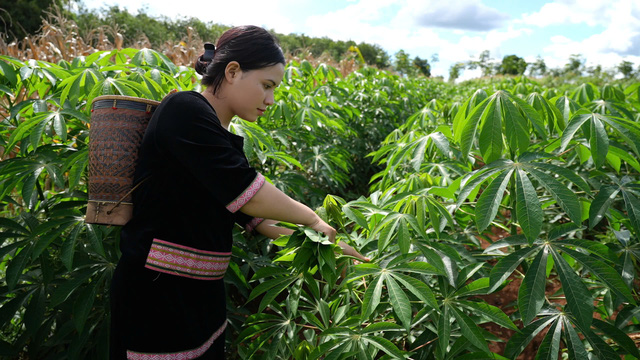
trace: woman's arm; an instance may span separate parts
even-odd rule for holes
[[[307,226],[329,237],[330,241],[335,242],[336,230],[324,222],[315,212],[305,205],[295,201],[271,184],[267,182],[258,191],[240,210],[245,214],[266,219],[256,227],[257,231],[270,238],[274,239],[282,235],[290,235],[294,231],[289,229],[275,226],[276,220]],[[363,256],[352,247],[341,241],[337,244],[342,248],[345,255],[353,256],[365,261],[369,261],[369,259]]]
[[[303,225],[308,227],[329,237],[330,241],[335,242],[336,230],[323,221],[315,212],[305,205],[292,199],[270,183],[266,182],[258,191],[240,210],[244,213],[251,216]]]
[[[294,230],[287,228],[276,226],[278,222],[273,220],[266,219],[256,226],[255,230],[264,235],[272,239],[276,239],[282,235],[289,235],[293,234]],[[364,261],[370,261],[370,259],[363,256],[359,252],[349,245],[342,241],[339,241],[338,244],[343,250],[343,254],[356,257]]]
[[[269,238],[274,240],[283,235],[289,235],[293,234],[294,230],[288,228],[277,226],[278,221],[266,219],[256,226],[255,230],[261,234]]]

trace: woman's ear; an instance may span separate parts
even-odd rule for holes
[[[227,64],[227,65],[225,69],[225,78],[227,82],[232,83],[240,76],[242,71],[238,62],[236,61],[232,61]]]

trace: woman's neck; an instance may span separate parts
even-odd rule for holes
[[[231,112],[225,104],[224,100],[219,96],[214,95],[210,90],[206,89],[200,93],[209,101],[209,102],[214,109],[223,127],[228,130],[229,129],[229,125],[233,116]]]

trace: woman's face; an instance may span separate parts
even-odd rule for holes
[[[249,121],[256,121],[259,116],[262,116],[268,106],[274,104],[274,90],[282,81],[284,74],[284,64],[277,64],[265,68],[247,71],[239,71],[234,74],[234,80],[229,89],[228,95],[230,109],[234,114],[243,119]]]

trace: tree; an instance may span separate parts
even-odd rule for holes
[[[500,74],[507,75],[522,75],[526,70],[528,64],[524,59],[515,55],[509,55],[504,57],[498,71]]]
[[[420,57],[416,56],[413,61],[413,66],[417,69],[419,73],[427,77],[430,77],[431,75],[430,69],[431,67],[429,63],[426,59],[421,59]]]
[[[482,76],[491,76],[494,70],[491,62],[493,60],[490,56],[489,50],[485,50],[478,55],[478,60],[474,61],[473,60],[468,63],[468,68],[473,69],[480,68],[482,71]]]
[[[599,78],[602,76],[602,65],[598,64],[599,65],[588,67],[586,70],[588,74],[594,77]]]
[[[622,61],[616,68],[624,77],[625,79],[629,79],[633,77],[633,63],[629,61]]]
[[[569,63],[566,64],[564,70],[565,74],[570,75],[578,76],[581,75],[583,66],[585,61],[581,54],[572,54],[569,59]]]
[[[373,65],[379,68],[385,68],[390,66],[390,58],[388,54],[378,45],[373,45],[362,42],[357,45],[357,46],[366,62],[369,65]]]
[[[547,72],[547,68],[546,64],[544,60],[541,56],[538,55],[535,62],[529,65],[530,72],[530,76],[544,76]]]
[[[42,19],[40,15],[44,12],[48,10],[53,6],[57,6],[61,7],[65,4],[70,3],[70,0],[20,0],[16,1],[4,0],[0,0],[0,16],[4,24],[0,31],[13,38],[18,39],[22,39],[28,35],[33,34],[42,26]]]
[[[402,75],[408,75],[412,73],[414,69],[409,59],[409,55],[403,50],[399,50],[395,55],[395,70]]]
[[[451,66],[449,70],[449,81],[453,82],[458,78],[460,77],[462,69],[463,70],[466,64],[459,62]]]

